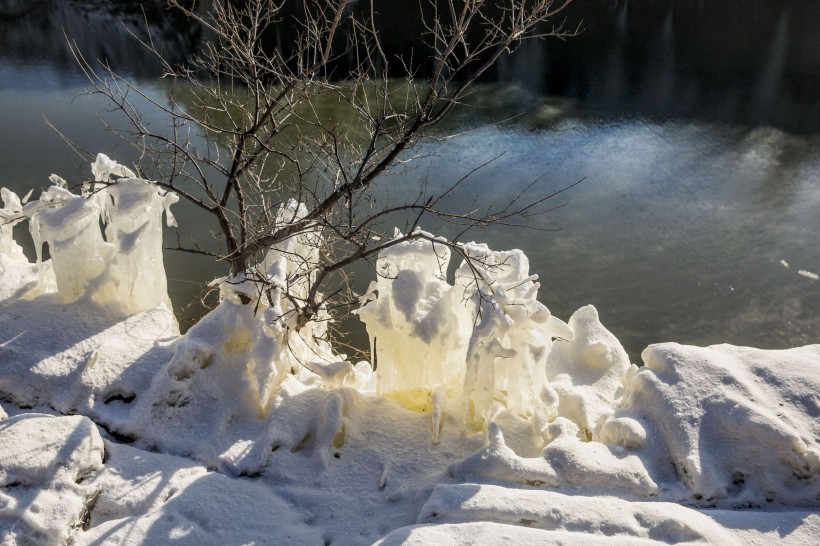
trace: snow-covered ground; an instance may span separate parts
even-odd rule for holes
[[[703,348],[667,343],[647,347],[641,368],[631,363],[617,340],[600,322],[594,306],[581,307],[565,324],[534,299],[538,287],[521,252],[494,253],[481,244],[464,248],[488,267],[469,284],[457,272],[455,285],[434,274],[446,252],[429,240],[396,246],[379,258],[385,272],[363,299],[361,317],[379,341],[378,366],[348,362],[310,335],[296,339],[280,322],[284,309],[254,309],[243,296],[243,283],[223,285],[223,303],[182,337],[168,308],[162,263],[150,263],[159,244],[159,221],[174,199],[133,178],[108,188],[112,199],[78,198],[59,188],[24,206],[5,191],[3,218],[30,221],[35,239],[48,241],[52,261],[30,265],[18,250],[7,227],[0,236],[0,544],[659,544],[816,544],[820,535],[820,344],[776,352],[725,345]],[[272,283],[291,268],[284,256],[304,250],[297,239],[271,251],[264,262]],[[94,168],[99,178],[131,175],[102,160]],[[492,298],[465,298],[475,306],[457,305],[472,288]]]

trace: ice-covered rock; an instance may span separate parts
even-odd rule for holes
[[[99,487],[88,483],[89,476],[103,467],[104,444],[95,426],[88,418],[79,416],[55,417],[39,414],[23,414],[3,420],[0,430],[0,544],[69,544],[74,535],[85,525],[90,506],[100,491]]]
[[[659,456],[669,456],[677,477],[687,486],[696,500],[734,506],[756,506],[774,503],[820,507],[820,372],[820,345],[779,351],[768,351],[724,345],[705,348],[689,347],[669,343],[649,346],[643,353],[645,366],[628,381],[622,405],[624,409],[643,417],[650,426],[647,431],[652,440],[645,450],[660,450]]]

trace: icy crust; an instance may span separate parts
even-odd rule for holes
[[[769,351],[724,345],[706,348],[688,347],[670,343],[650,346],[642,354],[646,366],[628,378],[622,405],[624,413],[637,412],[649,424],[647,434],[665,448],[657,457],[669,457],[677,478],[683,482],[696,500],[714,504],[755,507],[774,502],[802,506],[820,506],[820,346],[816,345],[782,351]]]
[[[4,419],[0,424],[0,544],[67,544],[84,525],[100,488],[87,482],[91,475],[102,467],[104,448],[103,441],[93,423],[86,416],[56,417],[38,414],[24,414]]]

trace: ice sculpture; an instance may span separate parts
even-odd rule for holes
[[[463,383],[468,344],[473,316],[464,304],[464,290],[446,282],[445,276],[451,253],[447,245],[435,241],[431,234],[418,231],[419,238],[394,244],[380,253],[377,262],[377,280],[371,283],[358,314],[366,325],[376,369],[378,392],[408,408],[420,411],[431,409],[432,393],[442,393],[448,397],[460,396]],[[396,231],[395,238],[403,238],[402,234]]]

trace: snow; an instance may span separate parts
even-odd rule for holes
[[[464,544],[727,544],[815,544],[820,527],[820,344],[774,352],[726,345],[703,348],[667,343],[648,346],[641,367],[632,363],[592,306],[581,307],[565,324],[536,299],[539,286],[522,251],[494,251],[475,242],[457,248],[474,260],[446,277],[452,252],[444,240],[420,231],[414,240],[394,244],[378,257],[378,275],[358,310],[371,338],[374,362],[352,363],[319,339],[324,323],[296,330],[297,315],[282,291],[296,273],[308,273],[294,290],[307,291],[320,233],[298,233],[271,249],[252,275],[218,280],[222,302],[182,337],[169,308],[161,256],[161,217],[176,199],[102,154],[94,164],[95,186],[77,195],[61,179],[31,203],[3,190],[5,222],[28,221],[37,242],[49,244],[51,259],[29,264],[4,223],[0,243],[0,544]],[[283,226],[304,214],[304,207],[291,201],[279,210],[276,223]],[[258,303],[260,278],[271,292]]]
[[[74,533],[83,527],[94,499],[99,493],[99,488],[87,482],[89,475],[103,466],[103,441],[94,425],[88,418],[79,416],[57,417],[32,413],[6,418],[0,424],[0,544],[62,544],[67,542]]]

